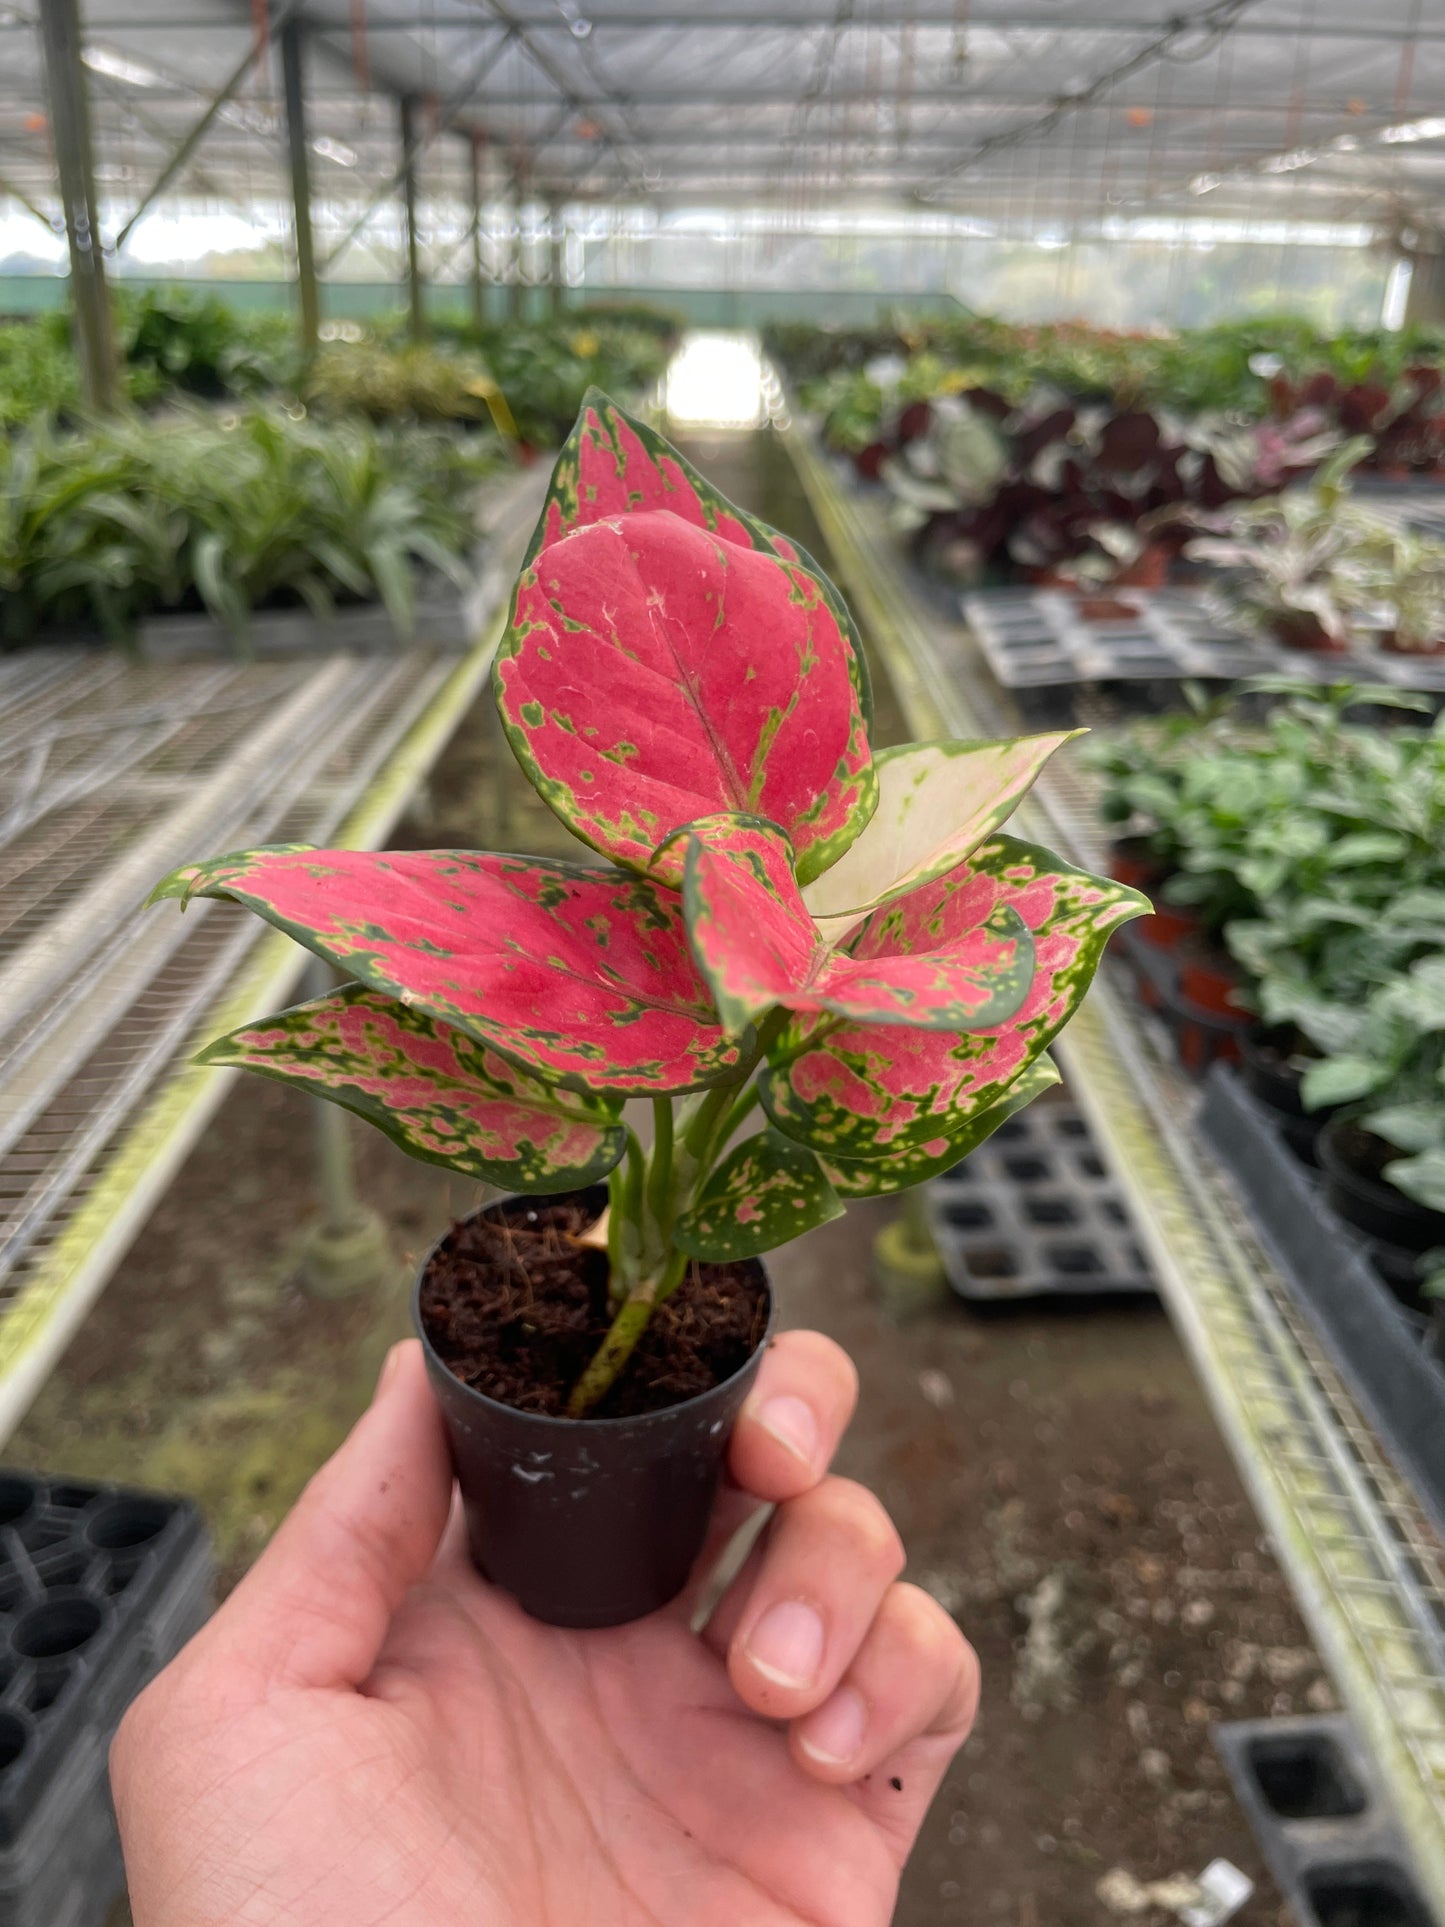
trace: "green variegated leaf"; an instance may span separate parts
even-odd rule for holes
[[[619,1120],[621,1100],[571,1092],[540,1082],[467,1034],[375,991],[356,985],[243,1027],[209,1044],[195,1059],[201,1064],[249,1069],[336,1102],[377,1126],[409,1155],[515,1191],[556,1191],[586,1185],[605,1175],[623,1155],[626,1133]]]
[[[998,902],[990,879],[979,876],[956,906],[963,910],[947,929],[919,930],[910,946],[878,943],[865,955],[833,948],[821,939],[798,890],[786,841],[776,827],[750,818],[719,816],[689,827],[684,875],[684,903],[691,946],[727,1028],[737,1031],[775,1005],[798,1012],[825,1011],[857,1021],[971,1031],[999,1024],[1022,1006],[1033,977],[1033,939],[1015,909]]]
[[[933,1140],[916,1148],[900,1147],[877,1159],[838,1159],[819,1154],[819,1162],[841,1198],[888,1195],[909,1189],[952,1168],[979,1147],[1006,1119],[1062,1080],[1052,1060],[1046,1053],[1023,1070],[1003,1098],[989,1109],[974,1113],[962,1133]]]
[[[952,872],[902,897],[869,919],[848,946],[854,956],[908,951],[923,942],[938,943],[958,924],[970,927],[977,919],[976,892],[994,906],[1013,908],[1033,935],[1036,974],[1018,1014],[992,1029],[963,1034],[812,1018],[798,1019],[774,1044],[759,1085],[764,1107],[777,1127],[830,1158],[878,1158],[897,1147],[918,1148],[959,1133],[972,1115],[1000,1103],[1019,1074],[1035,1061],[1080,1003],[1114,927],[1149,910],[1147,899],[1120,884],[1073,869],[1045,850],[996,834]]]
[[[826,937],[835,940],[867,913],[951,869],[1009,817],[1056,749],[1084,732],[1075,730],[994,742],[938,742],[904,745],[884,750],[875,757],[879,788],[879,803],[865,830],[836,863],[804,889],[804,901]]]
[[[674,1226],[674,1243],[692,1256],[716,1262],[748,1258],[774,1249],[804,1232],[842,1215],[843,1207],[813,1154],[770,1128],[736,1146],[708,1178],[699,1197]]]

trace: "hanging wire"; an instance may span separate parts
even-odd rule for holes
[[[989,137],[934,176],[918,190],[922,198],[937,198],[957,177],[976,166],[991,153],[1036,140],[1062,123],[1070,115],[1096,104],[1122,82],[1160,59],[1202,58],[1211,46],[1228,33],[1243,15],[1261,0],[1213,0],[1213,4],[1187,19],[1174,19],[1166,30],[1082,88],[1061,98],[1044,114],[1024,124]],[[1197,46],[1192,43],[1195,35],[1203,36]]]

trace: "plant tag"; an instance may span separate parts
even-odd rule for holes
[[[1255,1883],[1227,1859],[1219,1858],[1210,1863],[1198,1877],[1199,1899],[1180,1911],[1179,1917],[1184,1927],[1223,1927],[1253,1895]]]

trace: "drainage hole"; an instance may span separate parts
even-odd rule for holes
[[[965,1255],[968,1269],[974,1276],[982,1278],[1006,1278],[1016,1276],[1019,1269],[1014,1253],[1007,1247],[1001,1245],[969,1250]]]
[[[1078,1168],[1083,1175],[1095,1178],[1102,1178],[1105,1174],[1105,1168],[1099,1157],[1091,1150],[1079,1154],[1077,1160]]]
[[[1321,1927],[1430,1927],[1430,1915],[1400,1871],[1382,1862],[1319,1870],[1307,1879],[1307,1890]]]
[[[1016,1181],[1025,1182],[1048,1178],[1051,1174],[1047,1161],[1037,1156],[1029,1155],[1017,1155],[1004,1158],[1004,1168],[1008,1176]]]
[[[948,1205],[945,1209],[946,1220],[952,1226],[962,1229],[986,1228],[993,1224],[993,1213],[989,1206],[981,1201],[966,1201]]]
[[[1066,1276],[1083,1276],[1099,1274],[1105,1269],[1097,1252],[1091,1246],[1058,1244],[1047,1247],[1045,1254],[1047,1261],[1055,1271]]]
[[[122,1499],[107,1504],[86,1526],[86,1537],[93,1546],[108,1551],[127,1549],[149,1543],[163,1532],[171,1516],[171,1508],[158,1500]]]
[[[1064,1198],[1027,1198],[1024,1202],[1024,1213],[1031,1223],[1042,1225],[1068,1225],[1077,1222],[1077,1213],[1072,1205]]]
[[[1289,1820],[1339,1817],[1361,1813],[1366,1805],[1365,1795],[1335,1741],[1326,1734],[1263,1737],[1250,1744],[1248,1760],[1263,1797],[1275,1813]]]
[[[17,1623],[11,1635],[12,1648],[20,1657],[32,1659],[55,1658],[82,1649],[99,1631],[103,1618],[102,1609],[96,1601],[82,1594],[65,1598],[56,1598],[31,1608]]]
[[[998,1126],[994,1133],[995,1140],[1001,1142],[1018,1141],[1027,1135],[1030,1127],[1028,1121],[1021,1119],[1009,1119]]]

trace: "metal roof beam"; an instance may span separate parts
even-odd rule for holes
[[[503,23],[536,68],[556,89],[561,99],[578,111],[587,106],[609,109],[616,114],[629,141],[633,133],[626,102],[603,84],[582,42],[573,42],[598,86],[598,92],[587,100],[577,94],[565,72],[559,69],[552,56],[533,43],[530,24],[520,17],[505,0],[480,0],[495,20]],[[601,141],[615,156],[623,173],[631,176],[631,186],[646,191],[644,172],[626,151],[626,143],[604,128]]]
[[[1064,18],[1049,10],[971,9],[961,18],[955,0],[946,7],[914,7],[906,14],[853,21],[851,27],[927,27],[1008,31],[1045,31],[1061,38],[1101,34],[1155,37],[1187,22],[1187,16]],[[621,11],[591,17],[594,32],[684,28],[695,33],[778,30],[802,32],[829,25],[828,17],[794,7],[754,11],[734,11],[706,19],[696,13]],[[1392,44],[1445,42],[1445,21],[1410,27],[1380,24],[1364,16],[1339,23],[1302,18],[1239,23],[1234,33],[1282,39],[1374,41]],[[502,23],[480,18],[431,19],[420,12],[367,13],[366,30],[370,33],[474,33]],[[215,21],[183,17],[144,16],[105,23],[99,33],[114,35],[153,32],[215,31]],[[570,24],[560,15],[517,15],[518,26],[526,31],[571,37]],[[346,24],[310,18],[309,25],[316,36],[348,37]],[[33,27],[35,21],[17,13],[0,15],[0,33]]]
[[[203,113],[175,148],[157,176],[117,235],[114,246],[117,253],[122,249],[135,227],[169,185],[182,171],[252,70],[262,51],[262,43],[257,39],[209,102]],[[285,0],[273,25],[284,33],[294,8],[295,0]]]

